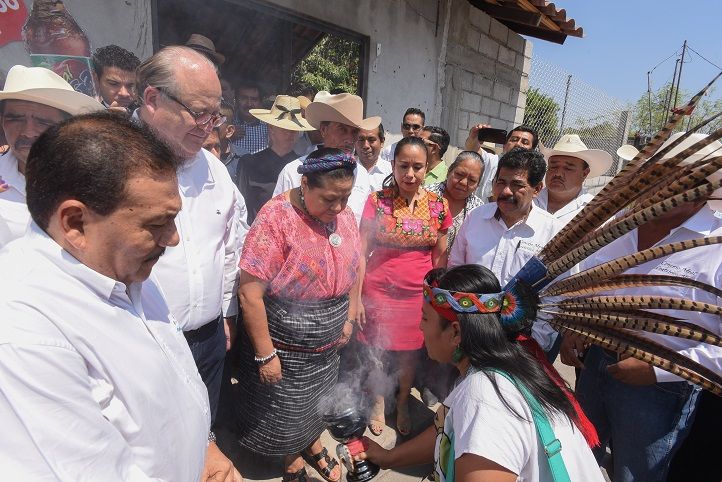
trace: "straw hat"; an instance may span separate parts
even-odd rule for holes
[[[626,144],[618,148],[616,152],[618,156],[624,160],[628,161],[634,158],[640,151],[632,145]]]
[[[9,70],[3,91],[0,91],[0,100],[18,100],[34,102],[56,108],[72,115],[103,110],[105,109],[101,103],[92,97],[76,91],[61,77],[49,69],[38,67],[27,67],[20,65],[15,65]]]
[[[709,160],[714,157],[722,156],[722,142],[715,140],[707,146],[699,150],[685,159],[681,164],[690,164],[705,159]],[[693,133],[686,139],[664,156],[663,159],[669,159],[698,142],[706,138],[707,134]],[[665,148],[686,133],[683,132],[672,134],[668,139],[660,148],[660,150]],[[722,211],[722,201],[718,200],[711,200],[707,202],[713,210]],[[722,170],[719,170],[707,177],[708,181],[715,182],[722,178]],[[718,198],[722,198],[722,187],[712,192],[711,197]]]
[[[192,34],[186,42],[185,46],[201,52],[213,58],[218,65],[222,65],[225,61],[225,56],[216,51],[213,41],[203,35],[197,34]]]
[[[582,142],[579,136],[575,134],[564,134],[551,150],[542,146],[540,150],[548,162],[552,156],[566,156],[578,158],[586,162],[589,166],[590,171],[587,178],[593,178],[604,174],[611,166],[613,161],[611,155],[605,151],[596,149],[588,149],[586,145]]]
[[[298,96],[297,99],[299,102],[302,109],[305,109],[312,101],[307,98],[308,97],[302,96]]]
[[[301,106],[298,98],[286,95],[278,95],[275,99],[271,109],[250,109],[249,113],[258,119],[268,124],[285,129],[296,131],[310,131],[315,129],[302,117],[301,110]]]
[[[363,119],[363,100],[358,96],[347,93],[332,95],[324,91],[320,91],[315,97],[313,102],[306,107],[306,118],[313,128],[319,129],[321,122],[325,121],[332,122],[336,122],[366,130],[375,129],[381,122],[381,117],[376,116]]]

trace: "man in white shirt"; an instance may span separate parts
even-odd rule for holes
[[[183,161],[178,171],[178,182],[183,208],[175,220],[180,236],[179,245],[169,249],[154,271],[165,294],[171,311],[185,334],[202,378],[207,386],[213,420],[217,409],[225,354],[232,341],[238,308],[237,291],[239,253],[247,231],[245,202],[222,162],[201,147],[213,128],[225,120],[220,112],[221,89],[215,67],[207,57],[189,48],[176,46],[165,48],[141,64],[137,73],[143,104],[134,115],[151,128]]]
[[[181,481],[232,480],[240,482],[240,477],[209,436],[210,416],[207,394],[187,346],[156,282],[149,276],[156,261],[179,240],[173,219],[181,208],[176,176],[177,161],[173,153],[147,130],[123,118],[102,112],[71,119],[51,128],[38,139],[27,162],[28,188],[27,197],[32,223],[23,237],[8,244],[0,253],[4,274],[0,281],[0,412],[0,425],[5,436],[0,439],[0,480],[168,480]]]
[[[50,70],[39,67],[27,67],[16,65],[10,69],[4,88],[0,93],[0,116],[2,120],[2,127],[10,149],[0,156],[0,175],[8,185],[7,190],[0,192],[0,224],[7,227],[7,232],[0,239],[0,248],[9,241],[23,235],[29,223],[30,217],[26,204],[25,164],[32,144],[47,128],[73,115],[85,112],[99,111],[105,109],[100,102],[84,94],[77,92],[62,78]]]
[[[542,147],[541,151],[546,158],[548,167],[545,179],[545,186],[534,201],[537,206],[553,215],[564,226],[576,216],[593,197],[582,185],[587,178],[594,178],[605,174],[612,165],[612,156],[605,151],[596,149],[588,149],[577,134],[566,134],[550,149]]]
[[[368,174],[371,188],[371,191],[378,191],[382,189],[383,181],[392,173],[392,166],[390,162],[380,158],[380,153],[385,141],[385,131],[382,123],[377,128],[368,130],[360,129],[356,143],[356,152],[358,156],[358,161],[366,170]]]
[[[308,105],[305,111],[306,120],[319,131],[323,139],[323,147],[340,149],[353,153],[360,129],[375,129],[381,122],[381,118],[376,116],[363,119],[363,100],[358,96],[346,93],[333,95],[326,95]],[[357,167],[354,172],[354,182],[352,192],[347,204],[354,213],[359,223],[366,201],[371,191],[371,187],[366,169],[361,169]],[[273,196],[300,186],[302,176],[297,170],[305,158],[305,156],[291,162],[284,167],[279,176]]]
[[[422,130],[425,126],[425,113],[421,110],[414,107],[410,107],[405,111],[401,125],[401,131],[402,137],[419,136]],[[394,157],[394,153],[397,142],[395,142],[383,148],[380,154],[381,159],[391,162]]]
[[[493,181],[496,175],[499,161],[499,156],[488,152],[482,147],[482,143],[478,139],[478,130],[492,126],[484,124],[474,125],[470,130],[469,135],[465,143],[465,149],[474,151],[479,153],[484,161],[484,171],[476,193],[485,203],[489,201],[492,194],[493,185]],[[529,126],[521,125],[512,129],[508,134],[502,149],[502,155],[508,152],[515,147],[521,147],[527,149],[536,149],[539,142],[537,130]]]
[[[535,206],[533,200],[541,189],[545,171],[545,160],[539,152],[520,148],[516,148],[501,157],[492,192],[497,201],[480,206],[469,213],[459,229],[449,257],[449,267],[465,264],[474,263],[487,267],[497,276],[502,286],[509,282],[520,269],[547,244],[558,230],[558,223],[551,215]]]

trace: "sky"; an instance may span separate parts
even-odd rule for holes
[[[647,72],[671,55],[676,54],[654,70],[651,77],[653,91],[672,79],[676,59],[685,39],[691,47],[716,65],[722,67],[722,0],[554,0],[556,7],[566,9],[568,18],[573,18],[584,30],[584,38],[568,36],[564,46],[532,38],[533,54],[561,67],[588,83],[597,87],[625,103],[633,103],[647,91]],[[719,70],[688,50],[683,69],[681,89],[691,93],[703,87]],[[722,78],[712,96],[712,98],[722,97]]]

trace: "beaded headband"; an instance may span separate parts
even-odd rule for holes
[[[436,312],[445,318],[452,321],[458,321],[457,314],[462,313],[505,313],[510,311],[511,298],[504,292],[489,294],[481,294],[461,292],[445,290],[435,286],[431,285],[425,280],[423,286],[423,292],[425,301],[429,302]]]

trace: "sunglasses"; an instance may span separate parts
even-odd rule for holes
[[[422,129],[423,126],[418,124],[414,124],[404,123],[403,122],[402,127],[405,130],[410,130],[417,131],[421,129]]]
[[[167,89],[159,87],[154,87],[166,97],[182,106],[193,118],[197,126],[201,128],[205,127],[210,123],[213,128],[219,127],[228,119],[221,113],[209,113],[203,112],[199,113],[192,110],[185,104],[173,95],[168,92]]]

